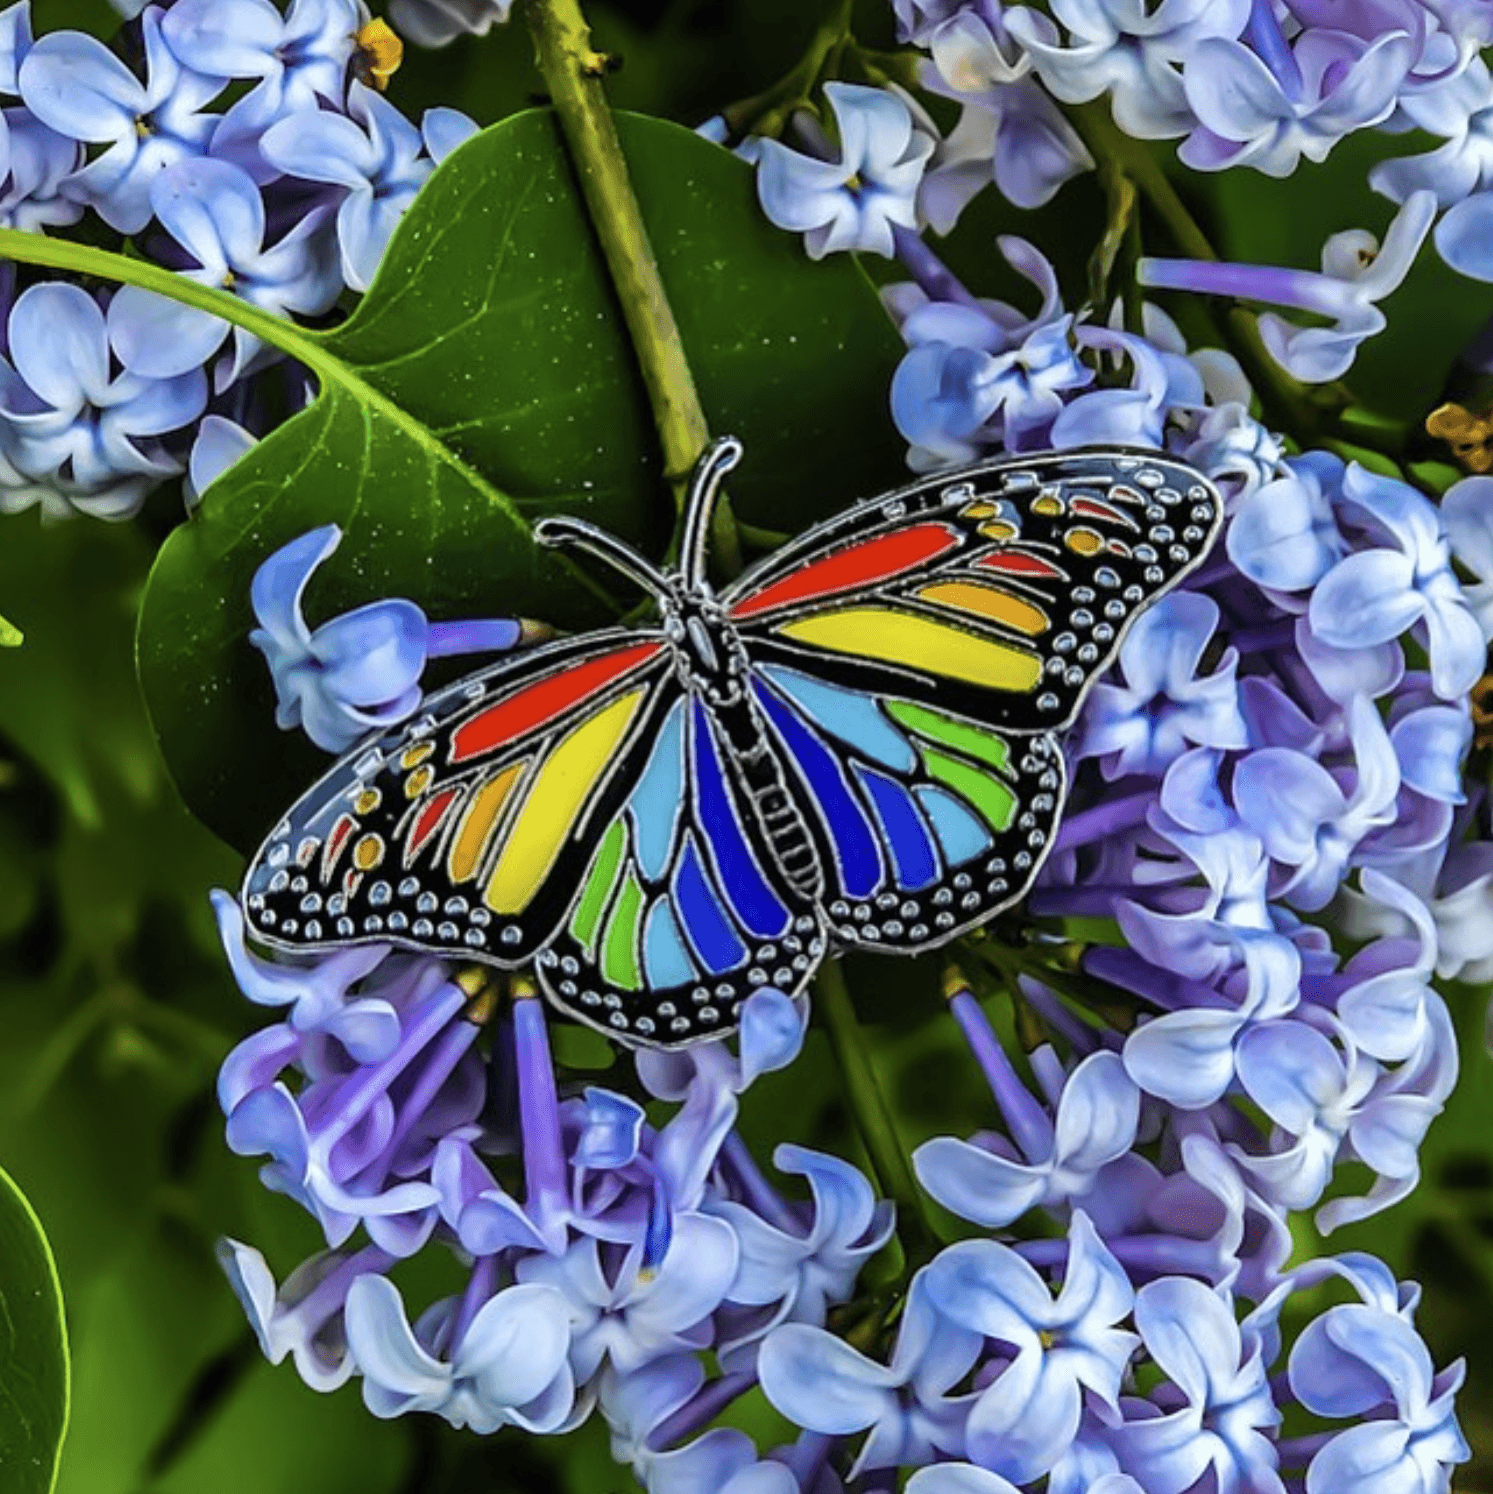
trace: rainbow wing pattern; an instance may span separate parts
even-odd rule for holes
[[[754,989],[800,992],[831,945],[916,953],[977,926],[1024,895],[1051,844],[1066,792],[1059,738],[1136,615],[1205,556],[1222,519],[1217,493],[1186,465],[1149,453],[1077,451],[1006,460],[928,480],[859,505],[789,544],[728,588],[707,616],[705,654],[738,658],[741,689],[726,695],[685,659],[678,599],[663,593],[664,629],[604,631],[540,648],[432,694],[417,720],[350,753],[291,810],[250,867],[242,899],[255,935],[284,950],[380,940],[511,968],[532,962],[553,1003],[628,1042],[670,1047],[730,1031]]]
[[[626,769],[666,708],[664,684],[674,678],[661,637],[618,630],[553,644],[467,678],[429,697],[418,719],[349,753],[299,801],[272,834],[248,871],[242,899],[250,925],[262,942],[287,949],[385,940],[442,953],[516,965],[531,960],[569,908],[590,853],[596,817],[615,811],[627,794]]]

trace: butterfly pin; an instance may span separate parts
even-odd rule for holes
[[[718,485],[743,450],[729,438],[709,448],[692,478],[677,569],[663,571],[604,531],[574,518],[547,518],[534,527],[539,542],[589,551],[649,591],[658,622],[579,635],[524,652],[429,695],[417,718],[348,752],[286,815],[251,863],[241,896],[247,922],[262,943],[292,952],[380,941],[511,969],[532,963],[547,998],[572,1016],[635,1046],[675,1047],[732,1031],[745,998],[761,988],[800,993],[831,948],[916,954],[980,926],[1024,895],[1051,846],[1067,787],[1059,737],[1137,616],[1205,557],[1222,522],[1218,492],[1188,465],[1156,453],[1110,448],[1037,453],[940,474],[863,503],[808,531],[717,592],[707,581],[707,542]]]

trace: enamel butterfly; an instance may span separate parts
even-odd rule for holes
[[[1051,845],[1067,787],[1059,737],[1138,614],[1206,556],[1223,518],[1218,492],[1188,465],[1153,452],[1110,448],[1037,453],[940,474],[857,505],[795,539],[717,593],[706,580],[708,536],[719,480],[742,456],[730,438],[710,447],[693,476],[676,570],[662,571],[605,532],[571,517],[541,520],[538,540],[588,550],[648,590],[660,621],[571,637],[524,652],[429,695],[416,719],[350,751],[292,808],[251,863],[241,896],[247,921],[260,942],[290,952],[380,941],[512,969],[534,963],[542,990],[563,1011],[632,1045],[673,1047],[732,1031],[744,998],[766,986],[797,994],[831,948],[919,953],[981,925],[1023,896]]]

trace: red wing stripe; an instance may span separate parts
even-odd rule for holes
[[[734,606],[731,615],[736,619],[755,616],[768,610],[882,581],[920,566],[955,548],[961,540],[958,532],[940,523],[926,523],[859,543],[811,563],[773,583]]]
[[[420,809],[409,834],[404,855],[406,866],[416,858],[438,828],[459,791],[458,787],[449,787],[438,792]]]
[[[1062,577],[1064,573],[1055,565],[1038,556],[1014,551],[997,551],[974,562],[981,568],[1011,576],[1046,579]]]
[[[626,672],[656,657],[664,645],[650,642],[620,649],[567,668],[522,689],[477,714],[453,733],[450,762],[459,763],[490,752],[559,716],[568,709],[600,691]]]
[[[1130,516],[1108,504],[1095,499],[1078,497],[1071,502],[1071,510],[1074,514],[1104,520],[1134,531],[1138,527]]]

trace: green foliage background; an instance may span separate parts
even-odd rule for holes
[[[133,525],[39,525],[34,514],[0,520],[0,610],[25,632],[25,647],[0,654],[0,1157],[47,1225],[64,1285],[74,1364],[73,1418],[58,1486],[65,1494],[498,1494],[555,1488],[605,1494],[630,1488],[595,1427],[560,1446],[511,1435],[481,1441],[423,1417],[386,1425],[366,1414],[354,1386],[323,1398],[304,1388],[290,1367],[264,1364],[211,1254],[224,1233],[254,1241],[281,1273],[317,1244],[300,1210],[258,1186],[255,1166],[226,1152],[212,1086],[220,1058],[261,1019],[231,986],[208,914],[206,888],[237,882],[238,856],[188,815],[165,772],[136,686],[132,635],[150,563],[180,513],[168,491]],[[1472,1370],[1462,1416],[1478,1457],[1459,1482],[1463,1491],[1493,1490],[1493,1071],[1481,1036],[1486,992],[1451,992],[1464,1040],[1463,1082],[1425,1148],[1426,1183],[1409,1202],[1330,1243],[1372,1250],[1427,1285],[1422,1322],[1439,1363],[1466,1354]],[[769,85],[798,59],[819,17],[800,0],[599,0],[587,7],[600,45],[625,59],[611,90],[617,106],[689,124]],[[852,961],[850,981],[912,1142],[939,1129],[971,1130],[988,1105],[940,1010],[930,967]],[[1311,265],[1327,232],[1387,220],[1387,207],[1367,191],[1365,152],[1354,143],[1290,181],[1178,178],[1179,187],[1228,255]],[[1428,259],[1390,304],[1391,331],[1370,345],[1354,384],[1381,414],[1416,422],[1445,388],[1455,350],[1493,308],[1493,292],[1461,283]],[[1090,178],[1035,215],[1015,212],[987,194],[948,247],[948,257],[981,294],[1021,294],[993,249],[995,232],[1022,232],[1054,255],[1076,300],[1104,220],[1104,201]],[[517,25],[435,55],[411,55],[393,88],[406,113],[450,102],[489,124],[536,102],[529,41]],[[826,1047],[817,1032],[799,1065],[753,1088],[744,1127],[765,1148],[780,1138],[853,1149]],[[110,30],[114,16],[103,0],[40,0],[38,24]],[[845,416],[895,481],[897,445],[881,404]],[[711,269],[747,295],[773,296],[772,267],[723,261]],[[856,33],[868,46],[891,44],[889,5],[863,0]],[[577,1058],[605,1064],[605,1045],[570,1035]],[[756,1402],[740,1413],[771,1437],[772,1413]],[[809,413],[835,389],[790,390]],[[620,524],[646,534],[650,515],[634,510]],[[783,435],[810,445],[808,414]],[[856,471],[844,497],[869,484]]]

